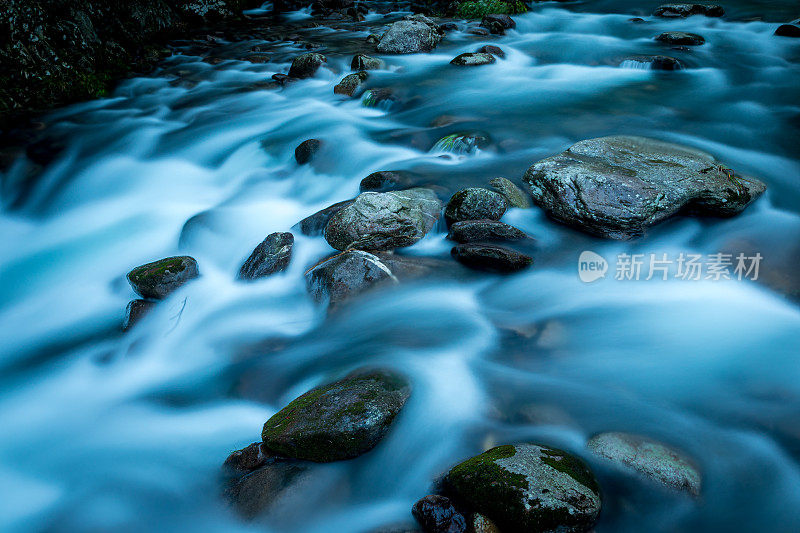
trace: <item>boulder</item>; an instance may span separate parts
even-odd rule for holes
[[[700,4],[680,3],[678,4],[666,4],[659,7],[655,10],[654,15],[659,17],[672,18],[683,18],[695,15],[703,15],[709,17],[722,17],[724,14],[724,10],[720,5],[712,4]]]
[[[497,34],[501,35],[505,33],[505,30],[516,28],[516,23],[508,14],[496,14],[492,13],[484,16],[481,22],[480,26],[488,29],[493,34]]]
[[[360,185],[360,192],[365,192],[369,191],[376,192],[385,192],[395,190],[405,189],[411,186],[413,181],[408,173],[403,171],[376,171],[361,180]]]
[[[355,71],[376,70],[385,68],[385,64],[383,60],[362,54],[357,54],[353,59],[351,63],[351,70]]]
[[[165,298],[172,292],[185,283],[199,276],[197,262],[190,256],[178,256],[163,259],[137,267],[127,274],[127,279],[135,291],[144,298],[159,299]]]
[[[295,159],[299,165],[303,165],[309,163],[322,146],[323,142],[318,139],[309,139],[302,142],[295,150]]]
[[[473,153],[489,145],[489,140],[488,136],[482,133],[455,133],[444,137],[438,140],[430,150],[432,152],[446,152],[461,155],[465,155]]]
[[[304,235],[311,236],[317,236],[322,234],[326,225],[333,215],[345,207],[353,203],[354,200],[350,199],[334,204],[311,215],[300,221],[293,229],[296,228]]]
[[[600,490],[593,474],[581,460],[563,451],[533,444],[501,445],[461,463],[448,472],[444,481],[448,493],[491,520],[503,531],[582,532],[592,528],[601,509]]]
[[[641,235],[647,227],[658,223],[680,212],[702,215],[726,217],[736,215],[765,190],[765,185],[757,180],[739,176],[706,153],[692,148],[647,138],[628,136],[612,136],[581,141],[560,154],[537,162],[527,170],[523,180],[529,185],[534,201],[554,219],[592,234],[607,238],[626,239]]]
[[[775,36],[792,37],[796,38],[800,37],[800,26],[792,24],[783,24],[778,27],[774,33]]]
[[[679,451],[653,440],[641,436],[617,432],[600,433],[588,441],[588,448],[596,454],[619,465],[636,471],[658,482],[678,490],[686,491],[695,496],[699,495],[701,487],[701,475],[691,460]]]
[[[655,37],[655,40],[670,45],[677,45],[688,46],[701,45],[705,43],[705,39],[701,36],[697,34],[677,31],[671,31],[669,32],[665,32]]]
[[[339,251],[354,248],[365,250],[389,250],[412,245],[425,236],[439,218],[442,204],[431,189],[415,188],[401,191],[392,191],[384,193],[369,192],[361,193],[352,204],[345,207],[333,215],[325,228],[324,237],[331,246]]]
[[[502,177],[494,178],[489,182],[493,189],[504,196],[508,203],[509,207],[523,208],[524,209],[532,207],[532,203],[528,194],[515,184],[506,178]]]
[[[426,533],[467,533],[467,519],[456,509],[451,501],[447,497],[438,495],[428,495],[416,502],[412,508],[412,514]]]
[[[388,29],[383,35],[377,45],[377,50],[382,53],[405,54],[423,52],[428,52],[434,49],[441,39],[437,27],[418,20],[401,20],[390,25]]]
[[[289,264],[291,258],[294,241],[293,234],[286,232],[277,232],[269,235],[257,246],[242,266],[239,273],[239,279],[246,280],[253,280],[285,270]]]
[[[380,41],[381,37],[379,35],[375,34],[371,34],[366,37],[365,42],[368,44],[373,45],[377,45]]]
[[[389,110],[398,102],[398,98],[390,88],[377,88],[365,91],[361,100],[361,105],[365,107],[376,108],[381,108],[385,110]]]
[[[501,533],[499,528],[487,517],[479,513],[473,513],[470,519],[471,532],[476,533]]]
[[[462,53],[450,61],[450,64],[461,66],[479,66],[494,63],[496,60],[494,56],[488,53]]]
[[[513,241],[525,239],[527,234],[515,227],[495,220],[467,220],[453,223],[450,228],[448,239],[461,243],[493,241]]]
[[[313,464],[288,458],[271,457],[267,460],[265,465],[245,475],[231,483],[225,491],[225,495],[237,512],[247,519],[251,519],[267,511],[278,508],[283,504],[285,500],[290,499],[294,488],[310,477],[309,467]]]
[[[531,257],[511,249],[495,245],[470,243],[456,245],[451,251],[451,255],[458,261],[466,267],[477,270],[499,273],[512,273],[530,267],[534,261]]]
[[[334,94],[340,94],[352,97],[362,84],[367,80],[368,76],[366,72],[361,71],[356,73],[350,74],[344,77],[334,88]]]
[[[225,461],[223,465],[223,469],[227,475],[236,476],[244,475],[264,466],[273,455],[264,446],[264,442],[255,442],[242,449],[232,452]]]
[[[445,216],[448,223],[466,220],[479,220],[484,219],[499,220],[507,210],[508,202],[503,195],[485,188],[468,188],[456,192],[450,199],[445,209]]]
[[[500,47],[493,45],[484,45],[477,50],[478,53],[484,53],[493,55],[502,59],[505,58],[505,53]]]
[[[672,57],[662,55],[646,56],[638,55],[640,56],[630,56],[623,59],[620,63],[620,67],[625,68],[630,68],[648,70],[658,70],[669,71],[682,70],[683,66],[680,61]]]
[[[297,398],[269,419],[264,425],[262,436],[266,448],[289,457],[319,462],[328,462],[354,458],[374,448],[387,433],[392,423],[410,396],[410,385],[404,377],[390,371],[373,370],[352,373],[341,380],[312,390]]]
[[[148,313],[155,307],[155,302],[142,299],[136,299],[129,302],[126,307],[126,315],[122,327],[122,331],[127,331],[130,329]]]
[[[321,65],[327,62],[327,58],[323,55],[318,53],[309,52],[296,57],[293,61],[288,74],[288,77],[302,79],[314,76]]]

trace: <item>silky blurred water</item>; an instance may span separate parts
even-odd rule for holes
[[[629,22],[659,3],[596,2],[538,5],[502,38],[470,35],[462,22],[431,54],[385,57],[387,69],[370,73],[369,87],[392,87],[400,100],[387,112],[332,94],[365,36],[381,27],[381,16],[372,13],[361,30],[297,29],[304,38],[322,44],[329,63],[314,77],[275,90],[258,87],[306,49],[287,43],[251,41],[221,47],[230,59],[211,65],[188,45],[149,76],[125,81],[109,98],[61,109],[48,118],[48,133],[65,147],[33,180],[23,159],[2,176],[0,221],[0,436],[0,528],[4,531],[362,531],[410,519],[410,507],[449,465],[497,443],[532,441],[561,447],[582,456],[599,475],[605,506],[595,531],[797,531],[800,527],[800,399],[798,265],[800,258],[800,66],[800,40],[772,37],[776,23],[799,15],[793,1],[726,3],[728,17]],[[525,248],[537,261],[530,271],[507,277],[480,275],[448,281],[420,281],[366,296],[331,317],[306,294],[303,272],[331,250],[323,240],[297,234],[289,271],[251,284],[236,282],[238,267],[262,239],[335,202],[356,196],[361,178],[376,170],[407,169],[449,192],[502,176],[518,180],[529,165],[579,140],[609,134],[640,134],[695,146],[768,183],[768,193],[737,218],[725,220],[677,218],[634,241],[608,243],[550,222],[539,210],[511,209],[504,217],[537,239]],[[303,391],[365,365],[395,368],[411,378],[414,393],[384,443],[356,460],[321,466],[300,501],[264,522],[244,523],[220,496],[219,467],[229,452],[257,440],[264,420]],[[629,431],[648,435],[683,449],[695,459],[705,478],[702,496],[695,501],[616,470],[589,455],[584,441],[599,431]],[[762,254],[760,280],[614,280],[617,254],[720,253]],[[135,296],[123,275],[139,264],[178,253],[196,257],[202,277],[178,290],[127,334],[119,332],[126,303]],[[465,157],[430,151],[439,138],[464,131],[487,135],[490,145]],[[495,43],[508,55],[493,65],[465,69],[448,65],[451,57]],[[627,55],[674,54],[687,68],[674,72],[619,67]],[[701,33],[708,43],[685,52],[666,48],[651,39],[667,29]],[[590,249],[610,261],[607,277],[588,284],[578,279],[578,255]],[[450,249],[441,228],[404,253],[448,258]],[[328,142],[314,165],[296,166],[293,150],[311,136]],[[233,59],[258,44],[271,58],[259,64]],[[302,22],[309,14],[299,11],[288,19]]]

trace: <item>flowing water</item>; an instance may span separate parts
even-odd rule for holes
[[[0,487],[0,529],[56,531],[362,531],[410,519],[410,506],[450,464],[495,444],[529,440],[565,448],[583,457],[598,474],[605,502],[597,531],[800,531],[800,309],[797,304],[800,251],[800,40],[772,37],[776,23],[798,16],[796,2],[728,2],[724,19],[628,21],[658,5],[608,1],[538,5],[502,38],[471,35],[462,22],[433,53],[386,57],[387,69],[371,73],[370,87],[392,87],[399,98],[391,108],[370,108],[333,94],[332,86],[349,70],[350,57],[385,19],[374,12],[355,29],[304,28],[308,11],[289,15],[303,39],[318,44],[330,60],[316,76],[278,89],[259,86],[306,49],[293,43],[250,40],[217,45],[218,61],[203,60],[188,43],[150,75],[126,81],[108,98],[61,109],[48,118],[48,131],[64,148],[31,179],[23,159],[3,175],[0,220]],[[331,251],[323,239],[296,235],[295,255],[287,272],[249,285],[234,280],[240,264],[267,233],[285,230],[316,210],[356,195],[360,179],[376,170],[407,169],[449,192],[502,175],[518,180],[529,165],[582,139],[617,133],[651,136],[707,149],[730,167],[765,180],[769,191],[736,219],[677,218],[628,243],[597,240],[548,220],[539,209],[511,209],[503,219],[533,235],[534,268],[513,276],[478,275],[447,281],[422,281],[366,296],[330,317],[306,295],[303,271]],[[382,445],[358,459],[320,466],[317,482],[294,507],[280,510],[269,524],[243,522],[220,498],[219,467],[229,452],[257,440],[265,419],[306,389],[365,365],[392,367],[411,377],[414,394]],[[616,430],[646,434],[687,451],[704,474],[700,499],[676,494],[610,467],[588,454],[585,439],[597,432]],[[710,254],[721,251],[763,255],[759,280],[614,280],[617,254]],[[123,275],[134,266],[178,253],[195,256],[203,276],[180,289],[125,335],[119,331],[125,304],[135,296]],[[462,69],[448,64],[455,55],[489,43],[501,46],[508,56],[489,66]],[[489,142],[462,156],[430,150],[439,138],[459,132],[480,132]],[[674,54],[687,68],[674,72],[618,67],[627,55]],[[688,51],[669,50],[651,40],[655,34],[672,29],[701,33],[708,43]],[[605,278],[587,284],[578,278],[578,255],[590,249],[610,262]],[[329,141],[315,165],[296,166],[292,150],[310,136]],[[404,253],[448,258],[450,247],[441,228]],[[256,64],[233,58],[258,45],[270,61]]]

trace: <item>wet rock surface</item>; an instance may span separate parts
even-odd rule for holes
[[[563,451],[533,444],[499,446],[463,462],[452,468],[445,477],[444,484],[447,492],[496,523],[502,531],[582,532],[590,529],[598,517],[601,506],[599,487],[592,473],[582,461]]]
[[[448,238],[459,243],[494,241],[514,241],[523,239],[527,237],[526,233],[508,224],[493,220],[468,220],[453,223],[448,234]]]
[[[499,220],[507,210],[508,204],[505,196],[493,191],[482,188],[468,188],[457,192],[450,199],[445,209],[445,217],[449,223],[466,220],[480,220],[484,219]]]
[[[354,199],[338,202],[315,213],[303,219],[295,226],[303,235],[312,236],[322,235],[325,227],[332,216],[345,207],[353,203]]]
[[[510,273],[525,269],[534,264],[531,257],[512,249],[497,245],[478,243],[469,243],[456,245],[451,251],[451,255],[464,266],[476,270],[498,273]]]
[[[581,141],[560,154],[535,163],[527,170],[524,179],[528,184],[535,202],[554,219],[592,234],[608,238],[625,239],[641,235],[646,228],[681,212],[700,215],[726,217],[738,214],[765,190],[764,184],[757,180],[739,176],[706,153],[692,148],[640,137],[614,136]]]
[[[428,52],[434,49],[441,39],[436,25],[418,19],[416,20],[404,20],[393,23],[383,35],[377,45],[377,50],[382,53],[405,54],[423,52]]]
[[[294,400],[265,423],[262,433],[265,448],[289,457],[319,462],[328,462],[354,458],[374,448],[387,433],[393,421],[405,404],[411,393],[408,381],[401,375],[385,370],[357,371],[338,381],[312,390]]]
[[[413,180],[409,173],[402,171],[378,171],[372,173],[360,181],[360,192],[386,192],[394,190],[400,190],[410,188],[413,184]]]
[[[524,209],[532,207],[531,200],[529,194],[524,191],[514,183],[506,178],[500,177],[490,179],[490,184],[494,190],[501,194],[506,198],[509,207],[521,208]]]
[[[465,53],[461,54],[450,61],[451,64],[459,66],[479,66],[494,63],[496,60],[494,56],[488,53]]]
[[[634,65],[638,67],[644,66],[651,70],[658,70],[669,71],[682,70],[683,66],[679,60],[669,56],[658,55],[652,56],[638,55],[624,58],[621,62],[621,66],[624,67]]]
[[[149,300],[139,299],[135,299],[127,304],[125,316],[122,327],[123,332],[129,330],[155,307],[155,302]]]
[[[446,497],[438,495],[429,495],[416,502],[412,508],[412,514],[426,533],[465,533],[468,531],[466,518],[455,508],[450,500]]]
[[[506,56],[505,52],[499,47],[494,45],[485,45],[481,47],[475,52],[490,54],[494,56],[498,57],[502,59]]]
[[[670,45],[695,46],[704,44],[705,40],[702,36],[694,33],[675,31],[671,31],[662,33],[655,37],[655,40],[662,43]]]
[[[722,17],[724,14],[724,10],[721,5],[711,4],[673,3],[675,4],[666,4],[659,7],[654,11],[654,16],[669,18],[683,18],[695,15],[703,15],[709,17]]]
[[[144,298],[163,299],[185,283],[199,276],[197,262],[190,256],[177,256],[159,260],[137,267],[128,273],[127,279],[135,291]]]
[[[308,481],[312,475],[310,468],[313,464],[288,458],[273,457],[265,461],[264,465],[234,481],[226,488],[225,495],[237,512],[246,518],[251,519],[270,511],[283,505],[292,498],[292,492],[301,484]]]
[[[685,491],[696,496],[700,494],[701,486],[701,475],[690,459],[681,452],[654,440],[642,436],[617,432],[597,434],[588,441],[588,448],[594,453],[623,467],[632,469],[645,476],[675,489]]]
[[[774,35],[778,36],[787,37],[800,38],[800,26],[793,24],[782,24],[775,30]]]
[[[323,146],[323,141],[316,139],[309,139],[302,142],[295,150],[295,157],[296,161],[300,166],[311,162],[315,155]]]
[[[352,97],[363,83],[367,80],[368,76],[366,72],[357,72],[357,73],[346,75],[334,88],[334,93]]]
[[[351,64],[351,70],[357,71],[374,70],[386,68],[383,60],[363,54],[359,54],[353,57]]]
[[[291,78],[303,79],[313,77],[318,69],[327,62],[327,58],[323,55],[318,53],[309,52],[301,55],[295,58],[292,63],[288,75]]]
[[[253,280],[285,270],[291,259],[294,238],[292,234],[287,232],[277,232],[269,235],[257,246],[242,266],[239,273],[239,278],[243,280]]]

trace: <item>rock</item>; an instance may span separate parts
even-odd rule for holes
[[[317,236],[322,234],[326,225],[333,215],[345,207],[355,202],[351,199],[336,203],[307,217],[302,220],[295,226],[303,235],[312,236]]]
[[[127,273],[127,279],[135,291],[144,298],[161,299],[165,298],[172,292],[188,281],[199,276],[197,262],[190,256],[178,256],[163,259],[140,266]]]
[[[467,33],[470,34],[480,36],[489,36],[490,34],[489,30],[483,28],[477,27],[479,28],[471,28],[467,30]]]
[[[223,467],[229,475],[240,475],[249,473],[265,465],[270,457],[274,457],[269,452],[269,450],[265,450],[263,442],[255,442],[240,450],[232,452],[224,462]]]
[[[394,191],[383,193],[367,192],[361,193],[351,205],[345,207],[333,215],[325,228],[324,237],[333,248],[340,250],[351,248],[367,250],[389,250],[412,245],[425,236],[438,219],[442,205],[431,189],[415,188],[402,191]]]
[[[475,533],[501,533],[499,528],[487,517],[479,513],[473,513],[470,520],[471,531]]]
[[[508,204],[504,196],[496,192],[482,188],[469,188],[458,191],[451,197],[445,209],[445,217],[449,223],[465,220],[478,220],[482,219],[499,220],[505,212]]]
[[[492,241],[514,241],[524,239],[528,236],[526,233],[513,226],[494,220],[463,220],[465,221],[456,222],[451,225],[447,238],[456,242],[461,243]]]
[[[366,44],[377,45],[380,41],[381,37],[379,35],[375,34],[369,34],[365,40]]]
[[[440,34],[444,34],[448,32],[449,31],[456,31],[458,30],[458,26],[456,23],[452,22],[444,22],[446,23],[439,24],[437,28]]]
[[[462,264],[472,269],[500,273],[506,273],[515,272],[530,267],[534,261],[531,257],[516,251],[501,246],[484,244],[460,244],[451,249],[451,255]]]
[[[683,18],[695,15],[703,15],[709,17],[722,17],[724,14],[724,10],[720,5],[710,4],[666,4],[659,7],[655,10],[654,15],[659,17],[674,18]]]
[[[354,372],[343,379],[307,392],[290,403],[266,422],[262,432],[262,438],[267,449],[294,458],[320,462],[328,462],[354,458],[374,448],[387,433],[393,421],[410,396],[410,385],[404,377],[390,371],[374,370]]]
[[[467,533],[467,522],[464,516],[454,507],[452,503],[447,497],[438,495],[428,495],[416,502],[412,508],[412,514],[426,533]]]
[[[629,136],[612,136],[581,141],[560,154],[535,163],[526,172],[524,180],[529,185],[534,201],[554,219],[592,234],[608,238],[625,239],[641,235],[647,227],[658,223],[680,212],[702,215],[729,217],[739,213],[765,190],[765,185],[757,180],[739,176],[706,153],[695,149],[652,139]]]
[[[345,76],[334,88],[334,94],[340,94],[352,97],[361,85],[365,82],[368,77],[367,73],[362,71]]]
[[[293,61],[288,74],[288,77],[302,79],[312,77],[314,75],[321,65],[327,62],[327,58],[323,54],[309,52],[296,57]]]
[[[621,60],[620,67],[627,68],[650,70],[658,70],[669,71],[682,70],[683,67],[679,60],[672,57],[659,55],[653,56],[630,56]]]
[[[800,27],[792,24],[783,24],[778,27],[774,33],[775,36],[792,37],[796,38],[800,36]]]
[[[398,99],[391,89],[387,88],[377,88],[365,91],[362,97],[361,102],[362,106],[373,108],[380,108],[388,110],[398,102]]]
[[[471,508],[491,519],[502,531],[581,532],[590,529],[597,519],[601,506],[599,487],[592,473],[582,461],[560,450],[529,444],[499,446],[461,463],[450,470],[444,479],[448,491]]]
[[[253,280],[285,270],[289,264],[291,258],[294,239],[293,234],[286,232],[277,232],[269,235],[257,246],[242,266],[239,273],[239,279],[246,280]]]
[[[402,20],[392,24],[380,39],[377,45],[377,50],[382,53],[390,53],[403,54],[423,52],[428,52],[434,49],[442,38],[435,25],[431,25],[415,20]]]
[[[500,47],[493,45],[484,45],[477,50],[478,53],[484,53],[493,55],[502,59],[505,58],[505,53]]]
[[[446,152],[461,155],[465,155],[473,153],[485,147],[489,144],[489,137],[480,133],[455,133],[444,137],[437,141],[431,149],[430,152]]]
[[[483,17],[480,25],[488,29],[492,34],[504,34],[506,29],[512,29],[516,27],[515,21],[507,14],[488,14]]]
[[[290,497],[293,488],[309,477],[309,469],[310,463],[290,459],[273,457],[269,459],[265,465],[235,481],[226,490],[226,496],[240,514],[246,518],[251,519],[269,510],[279,508],[284,503],[284,499]]]
[[[686,491],[698,497],[701,487],[701,476],[691,460],[678,451],[648,438],[625,433],[610,432],[599,434],[591,438],[588,442],[589,449],[596,454],[624,467],[630,468],[648,477],[673,488]]]
[[[630,18],[629,21],[630,22],[637,24],[645,23],[646,22],[643,18],[639,17],[633,17],[635,18]]]
[[[309,163],[322,146],[323,142],[318,139],[309,139],[302,142],[295,150],[295,158],[298,164],[301,165]]]
[[[494,190],[503,195],[508,202],[509,207],[523,208],[524,209],[532,207],[532,203],[528,194],[515,184],[506,178],[500,177],[490,179],[490,184]]]
[[[127,331],[130,329],[148,313],[155,307],[155,302],[142,299],[136,299],[129,302],[126,307],[126,315],[122,327],[122,331]]]
[[[697,34],[685,32],[673,31],[671,32],[665,32],[655,37],[655,40],[670,45],[682,45],[686,46],[701,45],[705,43],[705,39],[701,36]]]
[[[413,182],[409,174],[403,171],[380,171],[372,173],[360,181],[360,192],[365,192],[369,191],[376,192],[385,192],[395,190],[405,189],[411,186]]]
[[[362,54],[357,54],[353,59],[351,63],[351,70],[355,71],[376,70],[385,68],[385,64],[383,60]]]
[[[494,63],[496,60],[493,55],[486,53],[464,53],[459,55],[449,62],[451,64],[461,66],[476,66]]]
[[[271,76],[272,80],[279,85],[282,86],[286,85],[286,84],[290,79],[288,75],[281,73],[276,73]]]

